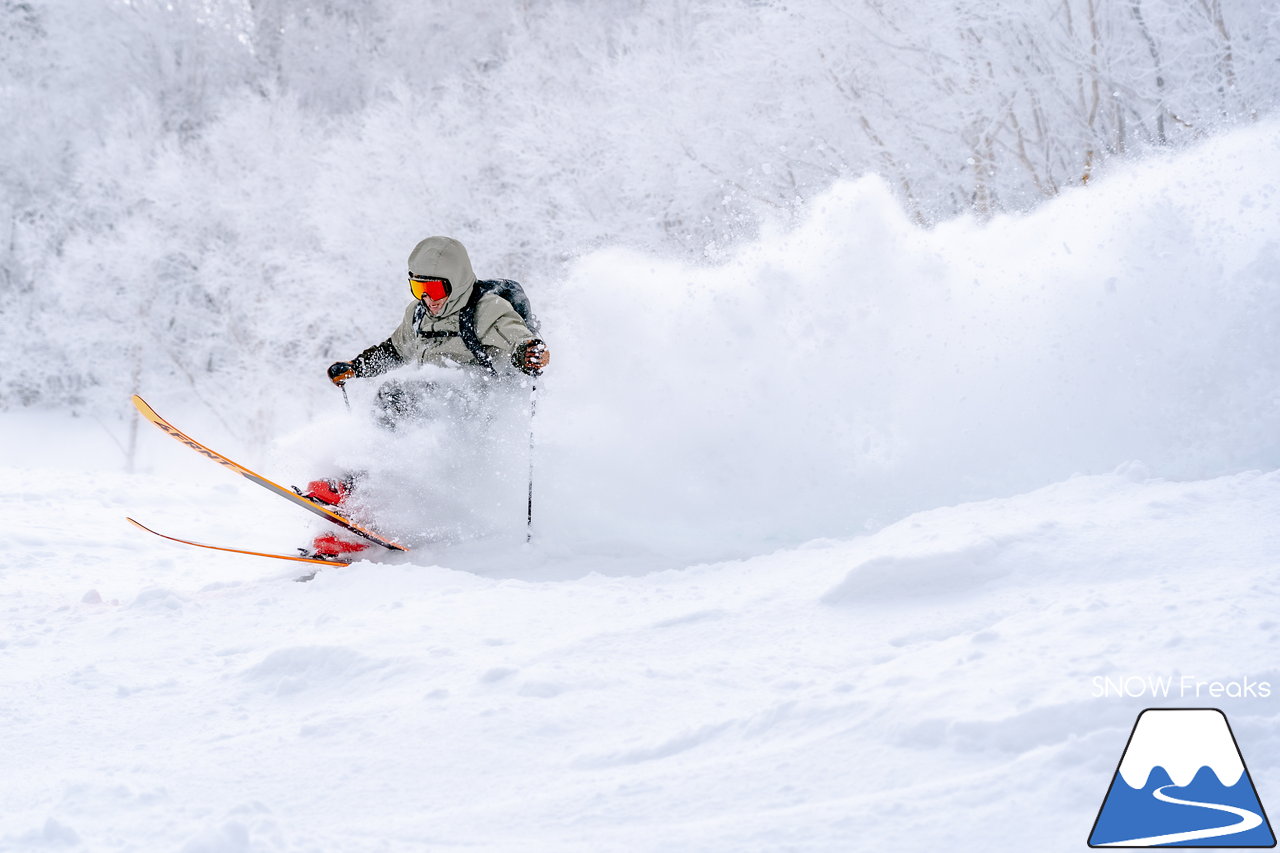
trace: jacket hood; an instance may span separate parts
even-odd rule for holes
[[[464,246],[454,238],[435,236],[419,241],[408,257],[408,271],[410,276],[427,277],[438,277],[448,279],[452,287],[451,294],[440,317],[449,316],[461,310],[469,297],[476,280],[468,254]]]

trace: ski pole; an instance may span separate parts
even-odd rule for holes
[[[526,544],[531,543],[532,533],[533,497],[534,449],[534,417],[536,413],[536,396],[537,386],[536,379],[537,375],[535,372],[532,384],[530,400],[529,460],[529,468],[527,502],[527,517]]]
[[[345,384],[339,385],[342,392],[343,398],[346,405],[347,410],[350,411],[351,407],[346,389],[345,388]]]

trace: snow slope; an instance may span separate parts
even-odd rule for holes
[[[1078,478],[1024,495],[914,514],[869,536],[646,575],[528,582],[497,563],[469,573],[423,562],[325,571],[312,584],[292,584],[283,565],[189,550],[138,536],[119,518],[127,510],[159,526],[244,542],[265,526],[303,524],[292,507],[257,503],[252,487],[210,469],[211,490],[182,497],[177,480],[10,469],[4,478],[6,506],[21,498],[21,531],[0,582],[0,743],[10,769],[0,784],[0,849],[171,850],[645,849],[1080,850],[1142,699],[1095,699],[1093,676],[1180,672],[1204,678],[1280,680],[1274,660],[1280,473],[1249,473],[1194,483],[1147,481],[1134,472]],[[1280,716],[1273,700],[1234,700],[1227,707],[1264,802],[1280,790]],[[222,504],[252,509],[257,519],[235,531]]]
[[[0,850],[377,851],[424,850],[1081,850],[1138,710],[1149,705],[1223,707],[1265,806],[1280,790],[1276,593],[1280,500],[1276,174],[1280,127],[1251,127],[1182,156],[1140,165],[1023,218],[913,230],[873,181],[834,190],[799,232],[770,235],[713,270],[610,251],[586,257],[546,315],[559,349],[538,411],[539,535],[533,547],[494,541],[416,550],[398,562],[357,564],[296,585],[291,565],[182,548],[129,528],[126,513],[175,536],[284,552],[309,536],[311,517],[147,429],[138,435],[137,474],[121,473],[118,425],[41,413],[3,416],[0,499],[11,514],[0,596]],[[288,481],[310,472],[283,462],[307,430],[272,454],[239,445],[191,401],[152,398],[159,410],[213,446]],[[1269,682],[1269,696],[1097,696],[1099,678]]]

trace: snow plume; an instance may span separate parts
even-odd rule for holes
[[[926,231],[912,224],[878,178],[839,184],[815,202],[807,222],[792,232],[767,234],[720,266],[708,269],[614,249],[581,258],[545,314],[555,357],[538,415],[543,523],[550,536],[610,540],[706,560],[815,537],[845,535],[916,509],[1007,493],[1140,459],[1157,476],[1191,477],[1280,464],[1280,197],[1280,124],[1267,123],[1228,135],[1180,156],[1155,158],[1063,196],[1030,215],[998,218],[985,226],[963,218]]]
[[[352,410],[345,416],[323,418],[279,441],[277,459],[271,464],[300,482],[318,476],[351,477],[355,487],[346,508],[357,521],[377,527],[408,547],[441,547],[483,538],[500,547],[525,542],[528,461],[528,383],[486,381],[459,369],[405,367],[372,383],[352,384]]]

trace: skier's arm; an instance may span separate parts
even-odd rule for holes
[[[517,312],[506,301],[495,298],[495,305],[500,305],[502,309],[481,336],[482,343],[486,345],[495,364],[499,363],[499,356],[517,369],[529,374],[536,374],[550,362],[550,355],[545,343],[534,335]]]
[[[349,362],[337,362],[329,367],[328,374],[331,381],[340,386],[346,381],[352,378],[365,378],[380,375],[402,364],[403,360],[390,339],[365,350]]]
[[[394,345],[392,339],[387,340],[366,349],[351,361],[357,377],[363,378],[376,376],[387,372],[403,364],[404,360]]]

